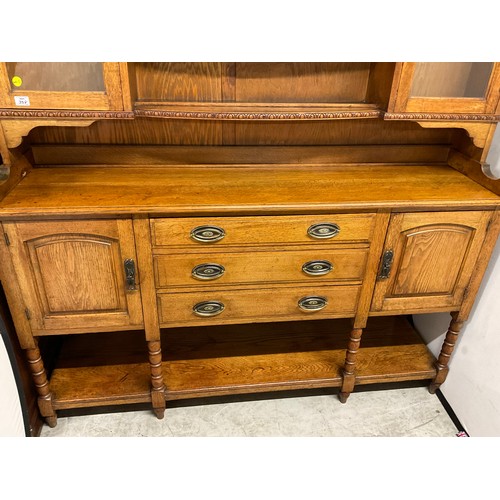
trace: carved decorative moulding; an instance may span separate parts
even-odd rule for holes
[[[500,121],[500,115],[484,114],[456,114],[434,113],[384,113],[384,120],[409,120],[422,121],[426,120],[433,121],[468,121],[491,122],[496,122]]]
[[[134,119],[134,113],[127,111],[89,111],[59,110],[55,111],[49,110],[28,110],[6,109],[0,109],[0,118],[28,118],[32,119],[37,118],[59,119],[57,118],[72,119]]]
[[[291,112],[287,113],[281,112],[231,112],[189,111],[151,110],[140,109],[135,111],[135,115],[144,117],[157,118],[186,119],[211,120],[310,120],[323,120],[346,119],[377,118],[381,116],[380,110],[364,111],[315,112]]]

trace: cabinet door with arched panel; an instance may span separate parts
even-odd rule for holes
[[[28,317],[34,334],[65,333],[120,329],[139,327],[143,323],[140,291],[138,286],[134,237],[131,220],[83,220],[81,221],[4,222],[3,226],[9,242],[9,248],[16,275],[24,300]]]
[[[413,313],[436,310],[458,310],[462,301],[485,236],[488,223],[491,216],[491,212],[438,212],[436,213],[400,213],[392,216],[388,230],[371,307],[373,312],[392,313]]]

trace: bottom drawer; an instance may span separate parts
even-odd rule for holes
[[[158,298],[160,322],[162,327],[171,326],[203,325],[268,321],[303,320],[309,318],[332,318],[354,316],[361,286],[336,286],[279,288],[235,290],[223,290],[159,294]]]

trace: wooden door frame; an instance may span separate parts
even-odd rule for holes
[[[375,314],[409,314],[421,312],[446,311],[458,310],[463,299],[475,264],[481,252],[481,245],[486,235],[488,223],[493,212],[421,212],[397,213],[392,215],[388,227],[383,251],[393,249],[395,254],[390,275],[386,280],[378,279],[375,284],[370,311]],[[401,231],[407,217],[423,218],[422,226],[414,225],[415,229],[419,227],[447,225],[465,226],[474,229],[475,233],[468,246],[452,295],[442,295],[444,301],[433,307],[427,303],[431,298],[435,301],[439,294],[424,296],[415,296],[387,297],[388,292],[392,290],[403,255],[402,234],[406,233],[408,229]],[[461,220],[461,214],[474,216],[477,220],[475,226],[467,225],[467,221]],[[456,217],[456,222],[438,220],[442,217],[453,219]],[[429,219],[426,223],[425,218]]]
[[[49,318],[46,325],[43,304],[36,288],[35,272],[32,267],[32,262],[24,239],[19,232],[19,224],[45,224],[53,222],[62,225],[57,234],[71,234],[83,222],[88,222],[97,226],[91,234],[110,238],[111,224],[116,224],[116,235],[112,239],[116,240],[118,244],[121,258],[132,258],[137,263],[132,220],[128,219],[98,220],[76,222],[72,221],[49,221],[3,222],[4,231],[9,235],[10,244],[9,251],[23,296],[25,305],[28,309],[27,316],[34,335],[40,335],[93,332],[98,331],[123,330],[134,328],[142,328],[143,322],[142,306],[140,289],[128,294],[124,288],[124,312],[119,311],[87,313],[61,313],[58,318]],[[123,276],[117,276],[118,281],[124,280]]]
[[[405,62],[401,63],[397,63],[388,111],[390,113],[451,113],[474,114],[495,114],[498,104],[500,107],[500,63],[494,63],[492,72],[484,98],[475,98],[411,97],[410,95],[416,64],[415,62]]]
[[[0,107],[3,108],[20,110],[43,109],[107,110],[114,111],[119,111],[124,109],[123,97],[121,87],[122,74],[120,63],[107,62],[103,62],[103,76],[105,89],[104,92],[87,92],[83,91],[69,92],[31,91],[28,90],[12,91],[6,65],[6,63],[0,63]],[[31,105],[26,107],[22,106],[17,106],[14,101],[15,95],[27,95],[30,99]]]

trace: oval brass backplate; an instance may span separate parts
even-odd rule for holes
[[[310,276],[321,276],[325,275],[329,273],[333,270],[333,265],[331,262],[324,260],[318,260],[314,261],[310,261],[305,263],[302,267],[302,271],[306,274]]]
[[[340,232],[340,228],[337,224],[333,223],[317,223],[319,224],[314,224],[309,227],[307,233],[311,237],[317,239],[327,239],[335,237]]]
[[[190,236],[192,240],[202,243],[211,243],[219,241],[224,238],[226,233],[223,228],[216,226],[205,225],[207,226],[200,226],[196,227],[191,231]]]
[[[213,263],[205,263],[195,266],[192,270],[192,277],[196,279],[205,281],[214,280],[220,278],[225,272],[225,267],[219,264]]]
[[[318,311],[326,307],[328,303],[327,297],[317,296],[309,296],[301,298],[298,302],[298,305],[300,309],[306,312],[311,312]]]
[[[225,308],[224,303],[217,301],[214,300],[210,301],[205,301],[197,303],[193,307],[193,313],[201,317],[210,317],[215,316],[223,312]]]

